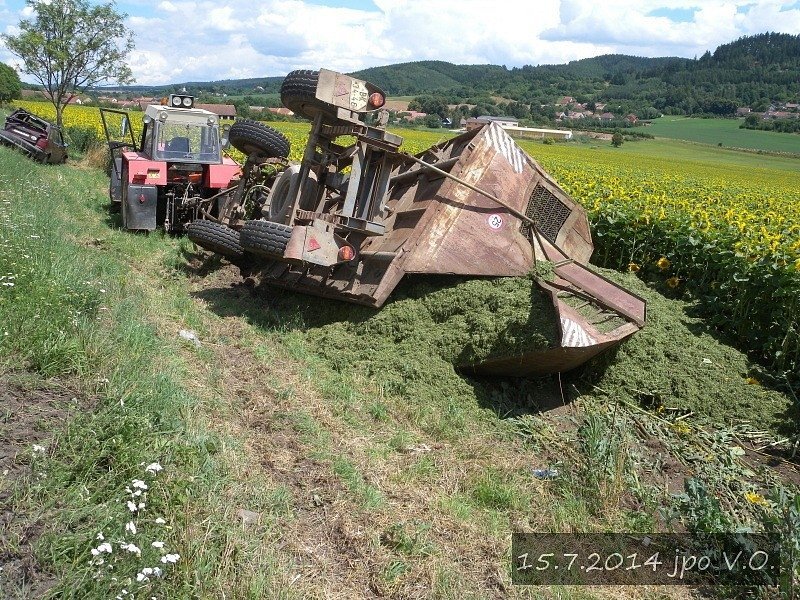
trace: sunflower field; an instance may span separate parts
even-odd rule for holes
[[[732,337],[736,344],[794,382],[800,381],[800,187],[797,172],[774,169],[748,169],[677,160],[666,161],[648,157],[590,151],[575,144],[542,144],[524,140],[519,144],[548,170],[570,194],[588,210],[596,248],[593,262],[601,266],[637,272],[672,294],[688,294],[696,299],[698,309],[713,327]],[[420,131],[404,129],[395,131],[404,137],[404,150],[418,152],[453,135],[446,131]],[[64,112],[65,125],[94,128],[102,138],[102,128],[97,107],[68,106]],[[291,159],[299,162],[310,126],[304,122],[272,122],[268,124],[286,134],[292,146]],[[53,107],[45,103],[20,101],[13,103],[50,120],[55,118]],[[142,127],[135,117],[144,113],[133,112],[135,129]]]
[[[526,147],[589,212],[596,249],[593,262],[607,267],[637,272],[663,285],[666,292],[689,294],[697,300],[697,309],[716,328],[733,336],[737,345],[755,354],[762,362],[798,381],[800,368],[800,190],[797,173],[782,170],[754,169],[679,161],[667,162],[651,158],[587,152],[561,145]]]

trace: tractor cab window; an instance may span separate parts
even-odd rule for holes
[[[176,161],[187,160],[195,162],[220,162],[219,134],[216,126],[210,126],[197,123],[174,123],[166,122],[159,124],[157,128],[154,152],[155,158],[170,161]]]

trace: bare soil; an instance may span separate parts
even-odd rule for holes
[[[34,516],[22,513],[15,504],[15,490],[18,482],[39,475],[35,472],[36,460],[42,460],[50,451],[49,442],[52,429],[67,420],[77,407],[76,395],[57,381],[42,383],[25,374],[0,376],[0,599],[41,598],[56,582],[55,576],[39,564],[34,553],[34,546],[45,525]],[[44,447],[43,451],[34,450],[34,444]]]

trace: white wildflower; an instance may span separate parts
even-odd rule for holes
[[[34,452],[42,454],[44,453],[46,449],[44,446],[37,444],[33,444],[32,448]]]
[[[131,481],[134,488],[143,490],[147,490],[148,488],[147,484],[143,481],[138,479],[135,479]]]
[[[127,506],[130,511],[131,512],[135,512],[138,510],[136,504],[134,504],[131,500],[127,501]]]
[[[164,545],[165,545],[163,541],[155,541],[151,543],[152,547],[160,549],[164,547]]]
[[[175,564],[173,563],[177,563],[180,558],[180,555],[176,553],[172,554],[169,553],[161,557],[161,562],[165,564],[170,563]]]
[[[137,510],[141,510],[145,508],[146,504],[143,502],[139,502],[137,506]]]
[[[101,540],[99,541],[104,541],[104,536],[102,532],[99,532],[96,537],[96,539]]]
[[[146,473],[147,472],[153,474],[155,474],[164,469],[163,468],[158,462],[154,462],[150,464],[145,468]]]
[[[165,519],[159,517],[155,519],[155,523],[161,525],[162,525],[166,523]]]
[[[136,555],[139,556],[141,555],[141,550],[134,544],[124,542],[120,544],[120,548]]]
[[[91,553],[93,556],[97,556],[103,553],[112,553],[112,548],[111,544],[107,542],[103,542],[96,548],[91,549]]]
[[[144,567],[141,572],[145,575],[148,576],[153,574],[153,569],[149,567]]]
[[[153,570],[153,575],[157,577],[161,577],[163,572],[162,573],[162,569],[159,567],[154,567]]]
[[[137,529],[135,524],[132,520],[126,524],[125,528],[126,532],[128,532],[134,535],[137,533]]]
[[[149,577],[148,577],[141,572],[138,572],[136,576],[136,581],[138,582],[142,582],[149,581]]]

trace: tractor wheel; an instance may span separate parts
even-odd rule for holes
[[[319,71],[311,70],[297,70],[289,73],[282,82],[280,93],[282,103],[296,114],[303,116],[313,121],[316,115],[321,112],[334,118],[337,114],[337,107],[329,103],[316,99],[316,91],[319,78]]]
[[[257,121],[246,119],[236,121],[229,129],[228,138],[232,146],[246,155],[255,155],[258,159],[275,158],[285,158],[289,156],[290,144],[287,138],[280,132]]]
[[[282,258],[293,228],[285,224],[259,220],[246,221],[241,231],[241,239],[242,247],[248,252],[265,258]]]
[[[230,259],[240,259],[245,255],[241,244],[239,232],[225,225],[207,220],[195,220],[186,226],[187,236],[195,243],[205,249],[216,253]]]

